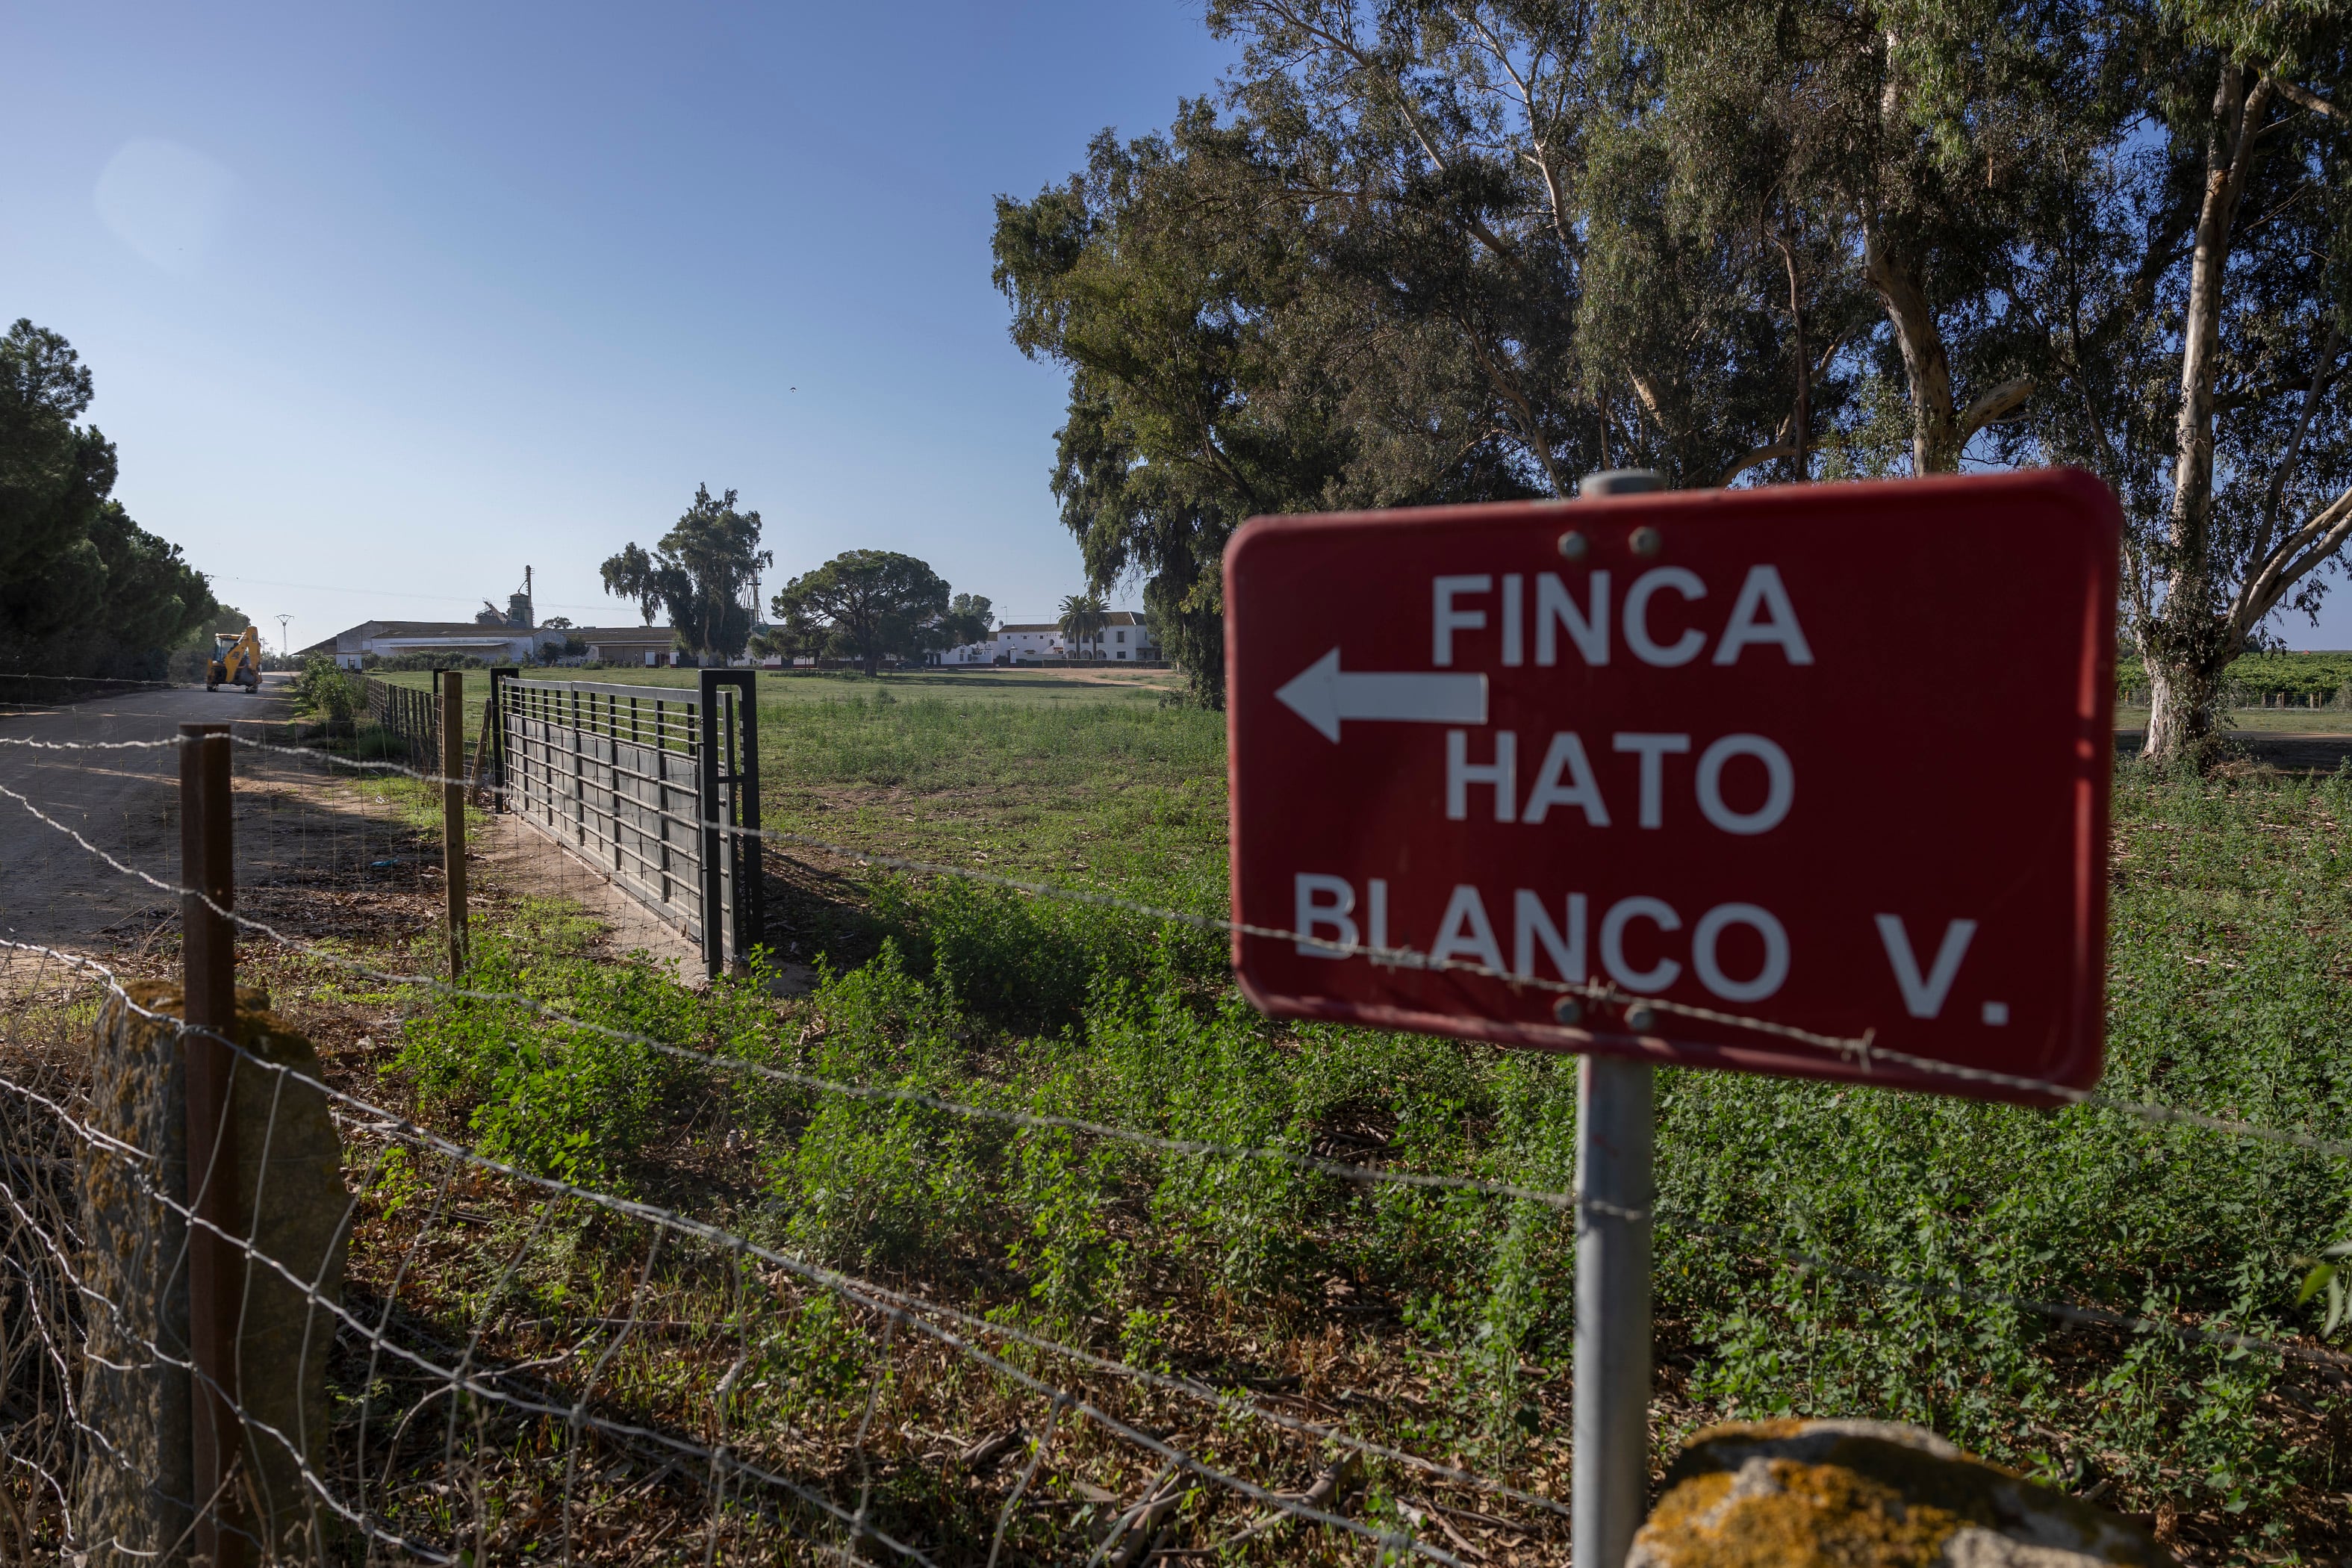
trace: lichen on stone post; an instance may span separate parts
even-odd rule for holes
[[[134,983],[127,988],[137,1005],[111,997],[96,1028],[89,1118],[94,1137],[79,1154],[83,1252],[79,1263],[86,1332],[80,1418],[89,1435],[75,1479],[75,1536],[92,1565],[184,1558],[190,1522],[189,1379],[181,1364],[188,1356],[184,1222],[159,1196],[184,1204],[186,1192],[184,1117],[175,1020],[142,1012],[179,1009],[178,992]],[[177,1273],[181,1288],[166,1290],[165,1280]]]
[[[1757,1564],[1838,1563],[1849,1568],[2098,1568],[2108,1563],[2158,1568],[2174,1561],[2147,1530],[2130,1521],[1970,1456],[1924,1428],[1870,1420],[1791,1420],[1713,1426],[1694,1436],[1666,1472],[1666,1489],[1627,1554],[1625,1568],[1745,1568]]]
[[[107,1006],[97,1027],[90,1123],[99,1139],[84,1152],[82,1281],[89,1334],[82,1415],[94,1436],[76,1479],[76,1533],[90,1564],[184,1561],[191,1515],[185,1222],[172,1205],[185,1206],[188,1193],[178,988],[160,983],[131,983]],[[351,1201],[341,1178],[341,1146],[323,1092],[302,1080],[321,1079],[316,1050],[268,1010],[266,994],[239,988],[232,1093],[237,1129],[237,1228],[258,1256],[240,1258],[244,1288],[233,1391],[247,1436],[237,1476],[245,1526],[277,1553],[308,1557],[327,1533],[330,1515],[301,1474],[318,1468],[329,1426],[325,1371],[337,1324]]]

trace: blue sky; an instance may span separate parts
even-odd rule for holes
[[[9,62],[10,155],[0,163],[0,321],[25,315],[69,337],[96,373],[95,418],[121,447],[122,500],[277,638],[283,612],[298,647],[365,617],[463,618],[536,568],[540,613],[589,624],[634,623],[635,609],[604,596],[595,568],[624,542],[656,540],[704,481],[762,510],[778,580],[854,546],[908,550],[1013,620],[1047,618],[1082,574],[1046,486],[1064,382],[1011,348],[987,251],[994,195],[1026,196],[1076,167],[1094,132],[1145,132],[1215,82],[1232,50],[1207,36],[1198,0],[846,7],[112,5],[92,0],[0,12],[0,56]],[[2274,621],[2289,647],[2352,647],[2352,593],[2335,594],[2316,630],[2297,616]]]
[[[908,550],[1011,618],[1043,618],[1083,581],[1046,486],[1064,383],[1013,349],[988,270],[992,197],[1030,195],[1076,168],[1095,131],[1149,132],[1215,81],[1231,51],[1207,35],[1197,0],[1129,3],[792,7],[105,5],[11,6],[0,19],[0,53],[10,61],[10,155],[0,163],[0,317],[28,316],[70,338],[97,376],[93,416],[121,451],[121,498],[278,639],[277,614],[290,613],[297,647],[370,616],[460,619],[536,568],[540,610],[583,624],[635,623],[636,610],[603,595],[597,564],[629,540],[651,543],[706,481],[762,511],[779,579],[855,546]]]

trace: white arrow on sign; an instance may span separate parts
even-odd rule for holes
[[[1340,650],[1336,647],[1276,692],[1277,698],[1328,740],[1339,742],[1343,720],[1484,725],[1486,721],[1487,678],[1482,673],[1344,672],[1339,668]]]

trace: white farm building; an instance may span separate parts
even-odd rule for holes
[[[998,627],[991,639],[946,649],[938,656],[938,663],[950,666],[1039,664],[1097,658],[1110,662],[1153,660],[1163,657],[1144,616],[1134,610],[1107,612],[1101,631],[1088,635],[1081,647],[1072,647],[1058,623],[1008,624]]]

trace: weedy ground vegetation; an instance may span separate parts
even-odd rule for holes
[[[1213,915],[1223,907],[1224,789],[1220,719],[1126,687],[1045,703],[881,681],[774,695],[761,708],[767,822],[812,843],[770,847],[773,963],[808,965],[806,990],[778,997],[775,968],[695,991],[650,961],[614,962],[573,912],[528,905],[477,936],[478,986],[540,997],[589,1021],[797,1075],[1194,1140],[1566,1191],[1573,1178],[1573,1060],[1369,1030],[1266,1021],[1238,999],[1216,933],[1130,910],[866,867],[813,846],[845,845]],[[2317,1152],[2086,1107],[2045,1110],[1755,1078],[1667,1071],[1659,1079],[1657,1298],[1664,1444],[1709,1419],[1784,1414],[1907,1419],[2069,1489],[2149,1517],[2189,1560],[2281,1562],[2341,1554],[2352,1411],[2343,1377],[2267,1351],[2055,1320],[2018,1300],[2098,1305],[2181,1327],[2317,1342],[2297,1284],[2347,1222],[2345,1163]],[[1112,1140],[955,1115],[912,1100],[858,1099],[683,1059],[499,1002],[443,998],[416,1005],[388,1075],[436,1120],[525,1167],[698,1213],[772,1245],[1142,1365],[1181,1371],[1564,1498],[1572,1316],[1573,1226],[1555,1208],[1480,1194],[1358,1184],[1261,1158],[1168,1154]],[[2352,773],[2305,779],[2250,767],[2185,780],[2124,763],[2116,775],[2107,1091],[2337,1138],[2352,1127],[2352,869],[2345,845]],[[877,1376],[873,1330],[814,1297],[770,1351],[756,1419],[847,1424]],[[548,1318],[627,1284],[637,1242],[583,1213],[522,1282]],[[945,1539],[985,1539],[986,1515],[912,1465],[882,1484],[877,1517]],[[969,1427],[973,1387],[945,1367],[890,1384],[900,1427]],[[723,1268],[677,1260],[664,1310],[721,1334],[730,1319]],[[1256,1439],[1213,1424],[1195,1439],[1242,1468]],[[648,1355],[635,1398],[657,1415],[677,1375]],[[1386,1477],[1361,1506],[1394,1518],[1409,1478]],[[1235,1553],[1301,1561],[1303,1545],[1265,1537]],[[374,1219],[396,1232],[403,1197],[380,1178]]]

